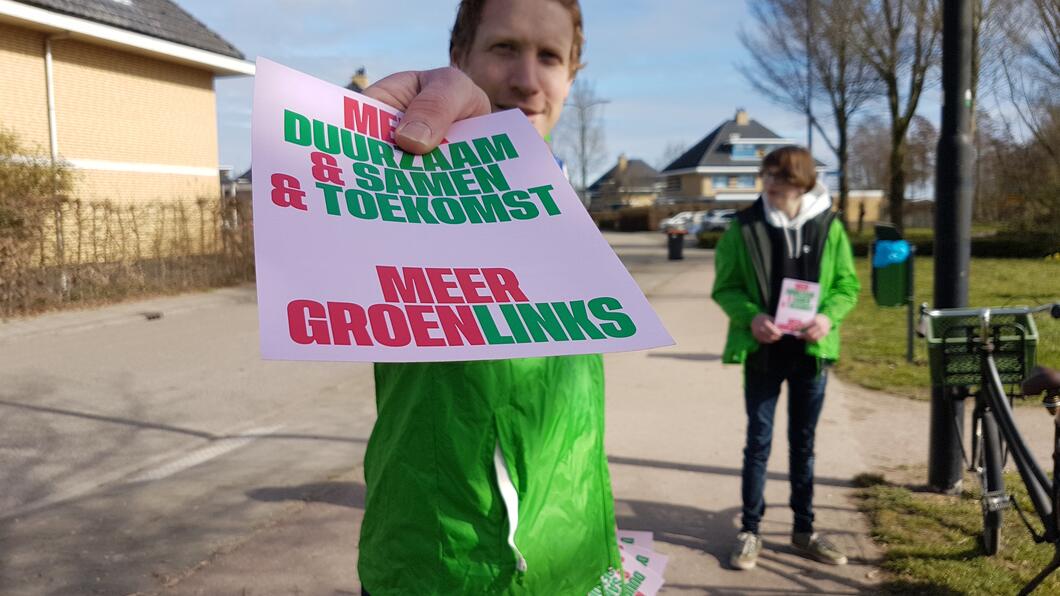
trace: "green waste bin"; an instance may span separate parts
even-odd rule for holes
[[[890,307],[906,306],[911,303],[913,251],[909,243],[905,241],[893,226],[878,224],[876,228],[876,238],[872,245],[872,289],[874,298],[879,306]]]
[[[874,267],[872,278],[873,294],[878,305],[888,307],[906,306],[909,302],[909,289],[908,285],[909,275],[909,261],[880,267]]]

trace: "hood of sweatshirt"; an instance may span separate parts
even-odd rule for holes
[[[818,181],[812,189],[800,197],[800,208],[794,218],[789,218],[783,211],[772,206],[767,198],[763,194],[762,198],[766,220],[769,224],[783,231],[789,258],[796,258],[802,248],[802,229],[805,223],[831,208],[832,202],[827,189],[822,182]]]

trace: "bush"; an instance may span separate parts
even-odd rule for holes
[[[973,239],[972,246],[972,256],[977,257],[1006,258],[1042,258],[1053,254],[1060,250],[1060,236],[1053,234],[1039,233],[1037,234],[1000,234],[993,236]]]
[[[33,260],[46,222],[63,203],[63,195],[70,187],[70,171],[61,164],[54,164],[50,159],[28,155],[13,134],[0,128],[0,306],[17,301],[25,301],[26,279],[21,279]]]
[[[0,320],[70,305],[107,303],[139,296],[170,293],[221,286],[253,279],[254,269],[251,204],[247,201],[233,198],[210,198],[117,204],[105,201],[87,203],[62,196],[69,188],[70,171],[46,158],[28,157],[12,135],[0,130]]]
[[[708,231],[700,232],[697,238],[697,246],[700,248],[711,249],[715,248],[723,233],[724,232]]]
[[[934,253],[934,232],[929,229],[910,229],[905,232],[904,237],[915,247],[917,256],[932,256]],[[855,256],[868,256],[874,237],[871,232],[857,236],[851,237],[851,244]]]

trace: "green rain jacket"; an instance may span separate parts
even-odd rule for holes
[[[604,446],[604,396],[602,356],[589,355],[505,360],[440,363],[375,364],[377,419],[365,454],[366,508],[360,537],[359,572],[364,588],[374,596],[493,594],[586,595],[610,568],[619,569],[621,560],[616,542],[613,500]],[[514,549],[509,540],[511,519],[500,489],[513,486],[518,499]],[[495,458],[499,447],[511,484],[500,480]]]
[[[722,360],[726,363],[741,363],[761,346],[751,333],[750,323],[755,316],[764,312],[769,303],[771,258],[766,222],[754,211],[760,207],[757,203],[735,219],[719,241],[715,253],[716,273],[712,296],[728,316],[730,323]],[[833,322],[830,333],[817,342],[807,342],[807,353],[824,360],[838,361],[840,349],[840,324],[857,302],[860,286],[854,266],[852,251],[848,236],[835,216],[830,212],[821,214],[816,220],[829,232],[822,236],[824,243],[820,250],[820,278],[821,294],[818,310]]]

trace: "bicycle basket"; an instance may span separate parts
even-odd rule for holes
[[[929,318],[926,332],[931,377],[933,386],[981,386],[981,355],[978,350],[980,327],[979,315],[973,314],[948,314],[943,312]],[[1033,317],[1026,314],[991,314],[991,324],[994,346],[994,358],[1002,383],[1006,385],[1020,385],[1035,364],[1038,333]]]

